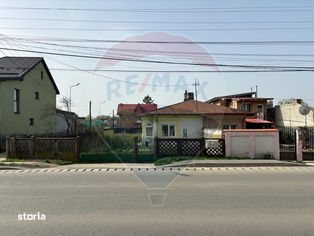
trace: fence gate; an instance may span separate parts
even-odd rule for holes
[[[314,128],[312,127],[300,127],[299,130],[300,128],[302,143],[302,156],[304,161],[314,161]]]
[[[295,161],[296,159],[296,128],[292,127],[279,127],[279,131],[280,147],[280,160],[284,160]]]

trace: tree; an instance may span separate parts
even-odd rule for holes
[[[152,99],[149,95],[146,95],[143,100],[144,103],[147,104],[151,104],[155,101],[153,100]]]
[[[77,115],[74,113],[69,111],[70,106],[71,102],[69,98],[64,96],[63,96],[59,102],[60,102],[60,104],[59,108],[57,108],[53,105],[52,104],[48,105],[43,109],[42,113],[41,118],[44,122],[45,126],[47,127],[47,131],[51,132],[54,130],[55,126],[55,122],[52,122],[52,117],[60,117],[65,121],[66,125],[66,131],[67,135],[73,135],[76,133],[77,121]]]

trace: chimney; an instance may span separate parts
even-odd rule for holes
[[[194,93],[193,92],[189,92],[188,95],[188,100],[194,100]]]
[[[184,97],[184,101],[193,100],[194,100],[194,93],[192,92],[187,92],[187,90],[185,90]]]
[[[185,90],[184,97],[184,101],[187,101],[188,99],[188,95],[187,90]]]

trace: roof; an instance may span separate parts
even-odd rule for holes
[[[242,98],[238,98],[234,97],[236,98],[231,98],[231,100],[242,101],[260,101],[269,100],[273,100],[273,98],[260,98],[250,97],[244,98],[240,97]]]
[[[169,114],[167,115],[180,114],[191,114],[212,115],[220,115],[218,114],[225,115],[250,115],[254,114],[250,112],[245,112],[241,111],[227,107],[207,103],[194,100],[188,100],[183,102],[157,109],[156,111],[147,113],[145,114],[150,115],[164,115]]]
[[[140,109],[143,111],[140,113],[144,113],[154,111],[157,109],[157,104],[124,104],[120,103],[119,105],[118,103],[118,108],[117,113],[118,115],[124,113],[128,112],[129,113],[135,113],[136,109]]]
[[[248,123],[263,124],[273,124],[273,122],[265,120],[259,119],[247,118],[244,120]]]
[[[233,94],[229,95],[219,96],[213,98],[207,101],[208,102],[214,102],[220,100],[224,98],[230,98],[228,99],[232,98],[239,97],[237,98],[242,97],[249,97],[253,98],[251,97],[257,93],[255,92],[247,92],[245,93]]]
[[[55,89],[57,94],[59,94],[59,91],[53,78],[49,70],[47,65],[42,57],[3,57],[1,58],[0,59],[0,81],[13,80],[22,80],[25,75],[33,68],[38,64],[42,62]]]

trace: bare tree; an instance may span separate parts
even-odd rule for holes
[[[75,113],[69,112],[69,110],[71,103],[70,99],[67,97],[63,96],[60,101],[60,105],[57,109],[54,105],[49,105],[45,107],[46,108],[42,111],[42,115],[41,117],[44,121],[48,129],[53,130],[52,126],[54,126],[51,121],[51,117],[60,117],[65,121],[66,125],[66,134],[69,135],[74,135],[76,132],[76,126],[77,126],[76,122],[77,122]]]

